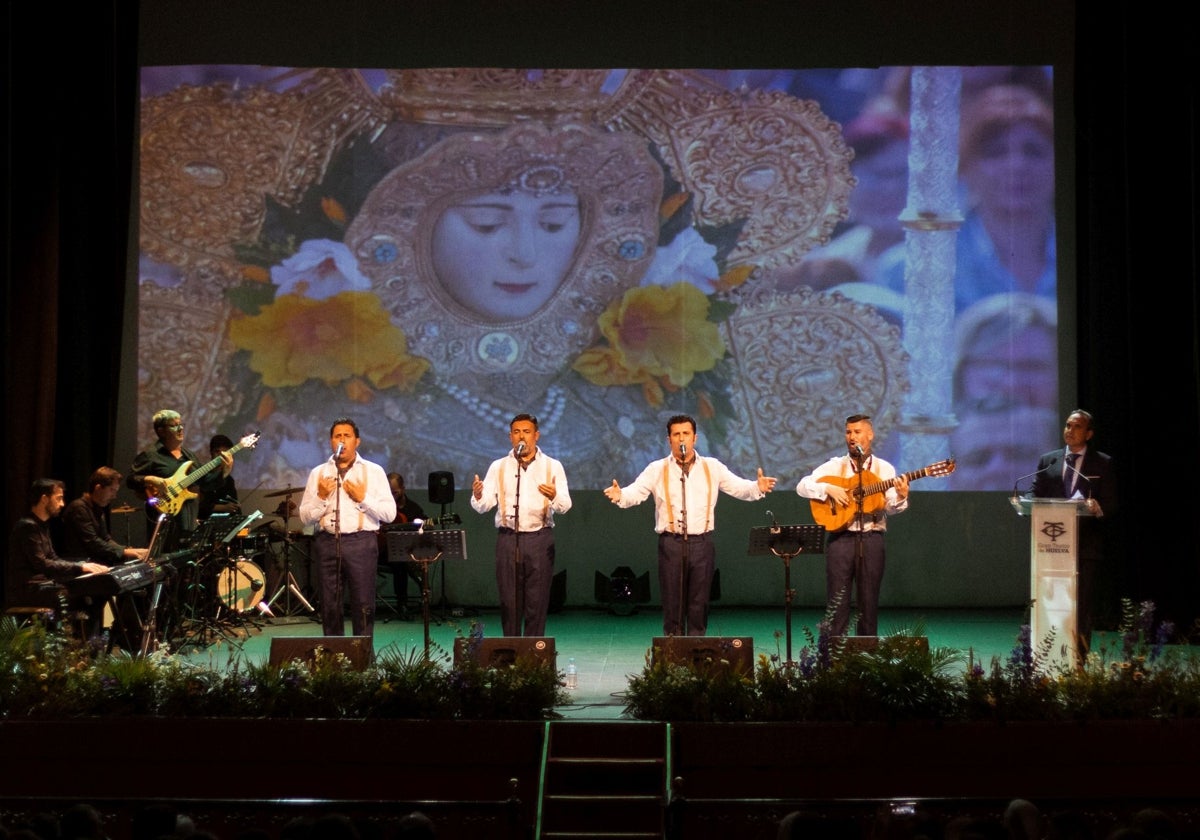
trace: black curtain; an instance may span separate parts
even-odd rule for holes
[[[835,3],[552,3],[488,4],[481,0],[416,3],[355,0],[334,4],[303,0],[249,4],[156,0],[145,5],[112,0],[71,7],[22,4],[19,20],[10,6],[4,140],[9,191],[4,213],[6,259],[5,440],[8,450],[4,484],[6,523],[20,514],[30,480],[46,473],[67,479],[74,493],[92,468],[112,460],[120,351],[124,300],[136,118],[137,49],[154,53],[150,63],[229,62],[300,64],[321,61],[386,66],[473,63],[526,67],[534,55],[543,66],[840,66],[925,63],[1061,63],[1056,78],[1074,86],[1077,134],[1072,185],[1078,204],[1075,230],[1060,230],[1060,259],[1076,259],[1078,280],[1077,394],[1100,422],[1096,443],[1119,461],[1124,539],[1116,544],[1123,589],[1134,597],[1155,599],[1175,620],[1189,625],[1200,610],[1200,541],[1190,521],[1200,429],[1200,353],[1197,348],[1196,90],[1189,27],[1162,19],[1141,20],[1133,7],[1113,13],[1063,0],[1008,0],[994,4],[841,2]]]

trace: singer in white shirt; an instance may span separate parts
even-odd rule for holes
[[[827,608],[834,606],[831,634],[836,637],[845,635],[849,626],[851,586],[855,586],[854,595],[858,612],[857,636],[877,636],[878,605],[886,561],[885,540],[887,517],[905,511],[908,506],[908,480],[887,461],[874,455],[872,448],[874,433],[871,418],[863,413],[847,417],[844,430],[847,454],[831,458],[800,480],[796,488],[798,495],[809,499],[830,500],[841,510],[857,504],[852,494],[855,479],[861,474],[875,476],[867,481],[895,481],[885,492],[883,509],[870,513],[858,512],[844,528],[828,533],[826,546]]]
[[[349,594],[353,635],[373,637],[378,551],[378,528],[395,518],[396,506],[383,467],[358,456],[360,439],[357,424],[349,418],[338,418],[330,427],[331,458],[310,471],[298,514],[304,524],[317,526],[313,547],[321,589],[320,608],[324,636],[345,636],[343,608],[343,582]]]
[[[720,492],[745,501],[760,500],[775,487],[776,478],[764,476],[760,466],[755,480],[739,478],[716,458],[696,455],[696,422],[690,416],[678,415],[669,419],[667,426],[668,456],[649,464],[631,485],[622,488],[616,480],[603,492],[615,505],[626,508],[639,504],[653,493],[655,500],[655,530],[658,534],[658,573],[663,611],[663,635],[706,635],[710,591],[715,570],[715,545],[712,539],[716,503]]]
[[[483,479],[475,474],[472,487],[471,506],[479,514],[495,509],[496,531],[495,567],[504,636],[544,636],[555,560],[554,515],[567,513],[572,504],[563,464],[542,451],[538,444],[540,437],[537,418],[530,414],[517,414],[510,423],[511,452],[492,462]]]

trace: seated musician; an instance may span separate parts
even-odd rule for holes
[[[148,499],[146,510],[149,530],[162,511],[148,500],[154,499],[162,501],[168,496],[168,482],[178,483],[191,469],[203,463],[194,452],[184,447],[184,423],[180,413],[166,408],[155,413],[152,420],[158,443],[135,456],[126,485]],[[172,551],[184,546],[197,525],[199,508],[198,500],[190,491],[172,517],[170,532],[163,538],[165,550]],[[227,450],[221,454],[221,469],[210,472],[192,486],[195,491],[215,490],[232,471],[233,455]]]
[[[63,547],[65,556],[85,559],[110,566],[132,561],[146,560],[148,549],[121,545],[111,536],[108,518],[109,507],[120,489],[122,474],[111,467],[103,466],[96,469],[88,479],[88,489],[78,498],[67,504],[61,515],[63,523]],[[132,593],[119,599],[117,608],[124,622],[126,645],[135,646],[137,642],[133,635],[135,628],[140,635],[140,625],[137,619],[139,609],[130,601],[134,598],[145,599],[146,592]]]
[[[104,465],[94,471],[88,481],[88,489],[78,498],[67,504],[61,515],[64,524],[63,543],[64,553],[69,557],[78,557],[109,565],[115,565],[132,560],[146,560],[147,549],[122,545],[112,538],[109,527],[108,511],[120,488],[122,476],[117,470]]]
[[[54,548],[49,529],[49,520],[60,513],[64,506],[64,483],[58,479],[40,478],[33,482],[29,495],[30,514],[19,518],[11,531],[5,578],[5,607],[26,606],[50,607],[60,611],[66,609],[84,609],[94,616],[103,606],[88,603],[86,599],[68,600],[63,583],[82,574],[107,573],[109,566],[89,560],[67,560],[59,557]]]
[[[419,566],[405,562],[390,563],[386,539],[386,531],[390,525],[380,529],[379,536],[380,564],[389,564],[392,573],[394,593],[397,609],[403,620],[409,620],[410,616],[407,608],[408,592],[408,582],[410,577],[420,585],[421,581]],[[392,495],[396,502],[397,514],[390,526],[400,526],[426,519],[425,513],[418,503],[407,497],[404,477],[401,473],[394,472],[387,474]]]

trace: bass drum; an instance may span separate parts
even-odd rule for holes
[[[264,598],[265,576],[261,568],[252,561],[239,558],[228,566],[219,570],[217,574],[217,591],[219,603],[225,608],[235,612],[245,612],[254,608]]]

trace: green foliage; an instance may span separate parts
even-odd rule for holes
[[[807,641],[795,662],[784,662],[780,656],[760,655],[753,678],[739,677],[721,669],[674,666],[648,662],[642,674],[631,677],[625,713],[639,719],[686,721],[848,721],[853,722],[1070,720],[1200,718],[1200,660],[1188,647],[1167,647],[1175,632],[1169,623],[1153,623],[1153,604],[1146,602],[1135,608],[1128,604],[1119,640],[1108,650],[1093,651],[1078,669],[1058,664],[1053,633],[1034,647],[1024,626],[1007,661],[993,660],[989,669],[954,650],[927,647],[921,626],[884,635],[873,649],[849,650],[844,642],[827,636],[828,621],[802,631]]]
[[[873,649],[853,650],[827,635],[827,622],[802,631],[805,641],[795,662],[761,654],[752,673],[739,673],[725,660],[681,665],[648,657],[643,672],[630,678],[624,712],[636,719],[687,721],[849,721],[853,722],[1171,719],[1200,717],[1200,657],[1178,639],[1172,624],[1154,621],[1154,604],[1126,602],[1122,627],[1114,640],[1091,652],[1079,668],[1067,668],[1054,654],[1060,645],[1052,635],[1035,646],[1025,626],[1007,659],[995,658],[987,667],[952,650],[927,647],[920,625],[884,635]],[[369,668],[357,671],[341,653],[320,652],[310,660],[274,665],[247,661],[231,649],[227,662],[200,666],[161,650],[141,659],[119,651],[111,653],[5,619],[0,622],[0,717],[41,718],[140,716],[488,720],[544,720],[555,716],[554,707],[571,702],[554,667],[523,657],[507,667],[481,667],[470,658],[455,667],[446,652],[382,648]]]
[[[343,654],[320,650],[308,661],[295,660],[279,665],[251,662],[230,651],[229,661],[220,667],[197,665],[162,650],[143,658],[73,642],[35,626],[19,627],[11,618],[0,621],[0,718],[43,718],[143,716],[202,717],[484,719],[539,720],[554,716],[554,706],[568,701],[556,670],[537,661],[519,660],[508,667],[484,668],[472,663],[452,669],[444,652],[434,649],[427,659],[422,651],[384,648],[366,670],[357,670]]]

